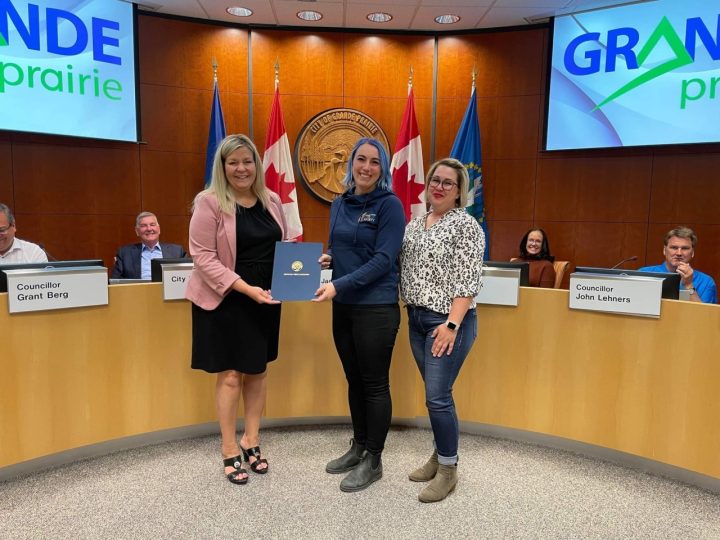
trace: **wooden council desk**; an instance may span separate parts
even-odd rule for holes
[[[720,487],[720,306],[664,300],[660,320],[569,310],[567,290],[521,288],[519,307],[478,306],[479,335],[453,391],[463,427],[483,426],[511,434],[521,434],[616,451],[680,469]],[[201,425],[207,433],[215,431],[214,376],[189,369],[190,333],[190,304],[184,301],[163,302],[161,284],[111,285],[108,306],[8,315],[7,294],[0,295],[0,480],[64,455],[67,462],[76,450],[86,448],[86,456],[105,452],[103,444],[127,440],[130,446],[145,443],[150,435]],[[347,420],[346,384],[331,338],[331,305],[289,302],[283,306],[279,359],[270,366],[265,416],[272,425],[312,423],[333,418]],[[404,313],[390,374],[395,423],[422,421],[426,416],[423,388],[408,345],[406,318]]]

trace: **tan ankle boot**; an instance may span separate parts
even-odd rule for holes
[[[409,474],[409,480],[416,482],[426,482],[432,480],[436,475],[438,468],[438,463],[437,452],[435,451],[429,459],[426,464]]]
[[[424,502],[435,502],[440,501],[447,497],[455,488],[458,480],[457,471],[457,465],[439,465],[437,473],[429,485],[422,490],[418,497],[419,501]]]

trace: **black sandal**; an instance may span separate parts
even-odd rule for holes
[[[242,466],[242,459],[240,455],[237,456],[223,459],[223,463],[224,467],[233,467],[235,471],[226,474],[227,479],[232,483],[242,485],[247,483],[249,478],[246,470]]]
[[[266,474],[269,468],[267,459],[261,457],[260,446],[256,446],[248,449],[241,448],[242,453],[245,460],[250,466],[253,472],[260,474]],[[264,464],[267,466],[262,469],[258,469],[258,464]],[[255,461],[251,463],[250,461],[250,457],[254,457]]]

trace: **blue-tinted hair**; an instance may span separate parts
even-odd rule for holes
[[[355,184],[352,174],[352,166],[359,147],[365,144],[369,144],[375,147],[378,151],[381,169],[380,175],[377,184],[377,188],[384,191],[392,191],[392,177],[390,171],[390,162],[386,150],[380,141],[372,138],[365,137],[358,140],[353,149],[350,156],[347,167],[346,175],[343,182],[348,189],[354,188]]]

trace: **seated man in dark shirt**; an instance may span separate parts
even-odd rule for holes
[[[159,242],[160,232],[160,226],[155,215],[149,212],[141,212],[136,219],[135,231],[141,242],[120,247],[117,252],[111,278],[130,279],[151,279],[151,259],[158,258],[180,258],[187,257],[185,250],[179,245]]]
[[[678,227],[665,234],[663,253],[665,257],[665,262],[658,265],[643,267],[639,270],[654,272],[678,272],[681,276],[681,289],[688,290],[690,294],[689,299],[694,302],[717,303],[717,289],[714,281],[709,275],[692,268],[690,262],[694,256],[694,252],[697,241],[697,237],[693,230],[687,227]]]

